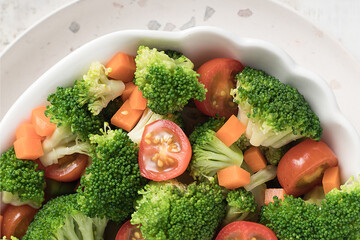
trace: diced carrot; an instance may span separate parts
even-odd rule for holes
[[[125,130],[129,132],[137,123],[142,115],[142,114],[144,110],[139,110],[133,109],[130,107],[129,100],[126,100],[120,108],[114,115],[111,119],[111,123],[116,126]]]
[[[20,159],[35,160],[43,155],[43,151],[41,141],[39,138],[28,138],[25,137],[17,139],[14,143],[14,148],[16,156],[16,157]]]
[[[236,116],[232,115],[220,129],[216,132],[216,136],[229,147],[230,146],[236,141],[240,138],[241,135],[245,132],[246,128],[240,121]]]
[[[125,83],[125,89],[122,94],[121,97],[123,101],[126,101],[130,96],[134,89],[135,89],[136,86],[132,81],[130,82]]]
[[[261,151],[258,147],[251,147],[245,151],[244,154],[244,160],[248,165],[250,168],[254,173],[260,170],[265,168],[267,165],[266,159]]]
[[[240,167],[236,165],[235,165],[219,170],[217,173],[219,184],[219,185],[224,187],[228,189],[235,189],[246,185],[250,183],[250,173],[246,171]]]
[[[42,137],[36,133],[34,126],[30,123],[26,122],[22,122],[17,129],[15,135],[17,140],[18,139],[23,137],[30,138],[37,138],[41,139]]]
[[[147,105],[147,99],[144,98],[141,91],[139,89],[137,85],[132,92],[129,98],[129,102],[130,106],[132,109],[141,110],[145,110]]]
[[[41,106],[41,107],[34,108],[32,111],[31,118],[32,125],[33,125],[37,134],[41,136],[49,136],[53,133],[56,128],[56,126],[55,124],[50,122],[50,118],[45,116],[45,112],[46,108],[45,106]]]
[[[135,57],[132,56],[121,52],[118,52],[111,60],[106,64],[106,68],[111,68],[111,72],[108,75],[110,78],[123,81],[125,84],[125,82],[129,82],[133,80],[135,71],[136,69]]]
[[[339,167],[337,166],[333,167],[331,167],[325,170],[322,181],[324,192],[326,194],[335,188],[340,189],[340,176]]]
[[[283,199],[286,194],[285,190],[282,188],[269,188],[265,190],[265,205],[267,205],[271,202],[274,202],[273,197],[276,196],[279,198],[277,199]]]

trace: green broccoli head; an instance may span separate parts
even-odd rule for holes
[[[234,144],[229,147],[226,146],[221,140],[216,137],[216,130],[221,127],[223,122],[226,121],[223,118],[219,119],[214,118],[210,118],[209,121],[197,126],[189,137],[190,142],[192,145],[193,153],[192,158],[190,163],[190,167],[191,175],[196,179],[200,179],[200,180],[213,177],[217,172],[222,169],[230,166],[235,165],[241,166],[243,162],[243,154],[241,150]]]
[[[108,221],[106,218],[99,218],[97,217],[91,218],[83,214],[79,209],[77,203],[77,194],[71,194],[58,197],[47,202],[39,212],[35,216],[33,221],[31,222],[25,235],[22,239],[25,240],[38,240],[61,239],[83,240],[81,239],[96,240],[103,239],[104,231]]]
[[[247,219],[248,215],[255,212],[257,208],[257,204],[256,204],[254,195],[250,192],[245,190],[244,188],[239,188],[228,192],[226,199],[227,203],[227,209],[225,218],[223,222],[223,226],[234,221],[238,221],[245,220]]]
[[[343,185],[340,190],[335,189],[326,194],[324,200],[318,205],[314,203],[310,203],[300,198],[295,198],[291,196],[285,195],[283,202],[274,197],[275,201],[262,208],[260,216],[260,222],[273,230],[279,239],[359,239],[360,235],[360,206],[360,181],[351,181]]]
[[[110,220],[118,222],[126,220],[134,210],[133,205],[134,199],[138,196],[137,191],[148,182],[140,174],[138,163],[138,149],[124,131],[120,129],[108,130],[98,135],[92,135],[90,138],[91,143],[95,145],[92,154],[92,165],[86,169],[86,173],[81,179],[80,185],[78,189],[79,197],[79,204],[82,211],[86,214],[91,217],[97,216],[102,217],[106,217]]]
[[[101,110],[107,106],[109,102],[121,95],[125,88],[124,82],[117,80],[109,80],[107,75],[109,70],[105,66],[99,62],[93,62],[90,67],[86,75],[83,76],[82,80],[76,81],[74,87],[77,92],[79,96],[78,100],[81,105],[87,105],[90,112],[94,115],[98,115],[101,111]]]
[[[322,133],[322,128],[318,117],[311,109],[309,105],[297,89],[282,83],[277,79],[269,75],[262,71],[246,67],[243,71],[236,76],[237,84],[236,89],[232,89],[231,93],[234,98],[234,102],[238,104],[239,111],[238,117],[243,124],[247,126],[246,134],[249,139],[251,144],[255,146],[269,146],[278,148],[294,140],[304,137],[319,140]]]
[[[48,96],[48,100],[50,104],[44,114],[51,119],[51,122],[55,123],[58,127],[64,125],[70,128],[72,133],[76,134],[79,139],[83,141],[88,141],[88,136],[91,134],[95,134],[100,133],[100,130],[103,126],[104,118],[100,115],[95,116],[87,109],[87,105],[80,105],[79,100],[79,96],[75,90],[71,87],[66,88],[58,87],[55,93],[53,93]]]
[[[193,69],[194,65],[187,57],[174,54],[169,54],[173,57],[176,55],[176,59],[171,58],[164,51],[159,51],[155,48],[151,49],[148,47],[140,46],[135,59],[136,64],[135,83],[139,88],[143,95],[143,97],[147,99],[147,106],[155,113],[165,115],[176,111],[180,111],[188,102],[192,98],[201,101],[205,100],[205,95],[206,91],[203,84],[199,83],[198,78],[198,74]]]
[[[352,177],[348,182],[341,186],[340,190],[334,189],[325,195],[325,199],[321,205],[321,213],[318,220],[319,224],[317,229],[318,233],[322,239],[360,239],[360,180],[354,181]]]
[[[44,170],[37,170],[38,165],[34,161],[30,160],[22,160],[17,158],[13,146],[5,152],[1,154],[0,161],[0,191],[2,191],[2,199],[4,203],[10,203],[14,205],[19,205],[28,204],[34,207],[40,207],[42,202],[44,201],[44,187],[45,189]]]
[[[128,135],[133,142],[139,145],[146,125],[158,120],[163,119],[169,120],[175,122],[178,126],[182,127],[183,126],[183,122],[180,113],[176,113],[164,115],[157,114],[153,112],[148,108],[146,108],[137,124],[135,126],[128,134]]]
[[[193,183],[187,186],[175,181],[167,181],[163,182],[152,182],[144,187],[140,192],[141,197],[136,204],[136,210],[132,215],[131,224],[141,224],[141,229],[144,239],[186,239],[190,240],[201,239],[211,239],[225,214],[226,202],[221,187],[216,184],[212,181],[211,182]]]

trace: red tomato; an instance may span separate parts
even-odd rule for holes
[[[5,209],[4,211],[3,218],[1,226],[2,231],[1,234],[9,239],[12,236],[19,238],[23,237],[25,234],[30,223],[33,219],[35,214],[36,214],[37,210],[27,205],[18,206],[8,205]]]
[[[226,117],[228,118],[232,115],[236,115],[238,110],[237,105],[233,102],[233,98],[230,94],[230,89],[236,88],[235,75],[243,70],[244,66],[238,61],[234,59],[224,58],[217,58],[207,62],[200,66],[200,68],[196,71],[200,74],[199,81],[204,84],[206,89],[208,90],[206,94],[206,100],[200,102],[195,100],[195,104],[200,111],[209,116],[214,116],[218,113],[220,117]]]
[[[144,130],[143,135],[139,147],[139,164],[141,175],[149,179],[156,181],[161,181],[174,178],[184,173],[190,161],[192,152],[190,143],[187,137],[180,127],[173,122],[168,120],[159,120],[147,125]]]
[[[122,225],[122,226],[119,230],[116,236],[116,239],[114,240],[144,240],[141,233],[140,228],[138,228],[138,225],[131,225],[130,220],[128,221]]]
[[[283,157],[278,164],[277,173],[278,181],[284,189],[287,194],[295,196],[299,196],[307,192],[320,183],[324,171],[329,167],[335,167],[338,163],[338,159],[329,147],[323,141],[316,141],[308,139],[292,147]]]
[[[267,227],[261,224],[253,222],[243,221],[236,221],[227,225],[220,231],[215,240],[231,240],[235,239],[240,240],[250,240],[254,239],[259,240],[277,240],[277,238],[273,231]]]
[[[80,178],[82,175],[88,163],[88,156],[87,156],[83,154],[72,154],[74,155],[69,155],[64,157],[60,159],[59,160],[58,164],[54,164],[49,166],[45,168],[45,177],[58,181],[63,182],[71,182],[76,180]]]

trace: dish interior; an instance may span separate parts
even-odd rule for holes
[[[163,50],[167,49],[178,50],[194,62],[196,68],[206,61],[218,57],[225,57],[237,59],[247,66],[263,70],[269,74],[276,77],[281,81],[297,88],[304,96],[320,119],[323,129],[322,140],[328,144],[339,158],[341,170],[341,177],[343,182],[351,176],[355,176],[360,173],[360,138],[353,127],[339,111],[335,98],[331,90],[322,79],[315,74],[306,70],[295,64],[287,54],[272,44],[260,40],[243,38],[220,29],[209,27],[198,27],[179,32],[166,32],[139,30],[130,30],[111,33],[86,44],[70,54],[51,68],[29,87],[13,105],[0,123],[1,138],[1,153],[13,144],[16,127],[22,122],[29,120],[31,109],[40,105],[45,105],[48,94],[54,92],[58,86],[70,86],[76,79],[80,79],[93,61],[99,61],[104,63],[112,57],[114,53],[121,51],[135,56],[138,45],[145,45]]]

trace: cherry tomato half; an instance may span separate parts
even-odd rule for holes
[[[144,240],[141,233],[140,228],[138,228],[138,225],[133,225],[129,222],[131,221],[129,219],[127,222],[122,225],[117,234],[115,240]]]
[[[277,240],[277,238],[273,231],[267,227],[261,224],[253,222],[243,221],[236,221],[227,225],[220,231],[215,240],[234,240],[232,239],[241,240],[250,240],[254,239],[259,240]]]
[[[195,100],[195,104],[200,111],[209,116],[214,116],[217,114],[221,117],[226,117],[228,118],[232,115],[236,115],[238,110],[237,105],[233,102],[233,98],[230,94],[230,89],[235,88],[236,86],[235,78],[236,74],[242,71],[244,67],[240,62],[234,59],[224,58],[217,58],[207,62],[200,66],[200,68],[196,71],[200,74],[199,81],[204,84],[206,89],[208,90],[206,94],[206,100],[200,102]]]
[[[192,152],[190,143],[187,137],[180,127],[173,122],[168,120],[158,120],[145,127],[139,147],[139,164],[141,175],[149,179],[156,181],[161,181],[174,178],[184,173],[190,161]]]
[[[25,234],[29,225],[33,219],[35,215],[38,210],[31,207],[27,205],[15,206],[11,205],[7,205],[4,211],[2,223],[1,227],[2,231],[1,234],[9,239],[12,236],[19,238],[23,237]]]
[[[72,154],[59,159],[58,163],[56,164],[51,165],[45,168],[45,177],[58,181],[63,182],[71,182],[76,180],[80,178],[82,175],[88,163],[88,156],[83,154]]]
[[[322,175],[327,168],[336,166],[338,163],[338,159],[329,147],[323,141],[316,141],[308,139],[294,146],[283,156],[278,165],[277,172],[278,181],[284,189],[287,194],[295,196],[299,196],[307,192],[321,182]]]

